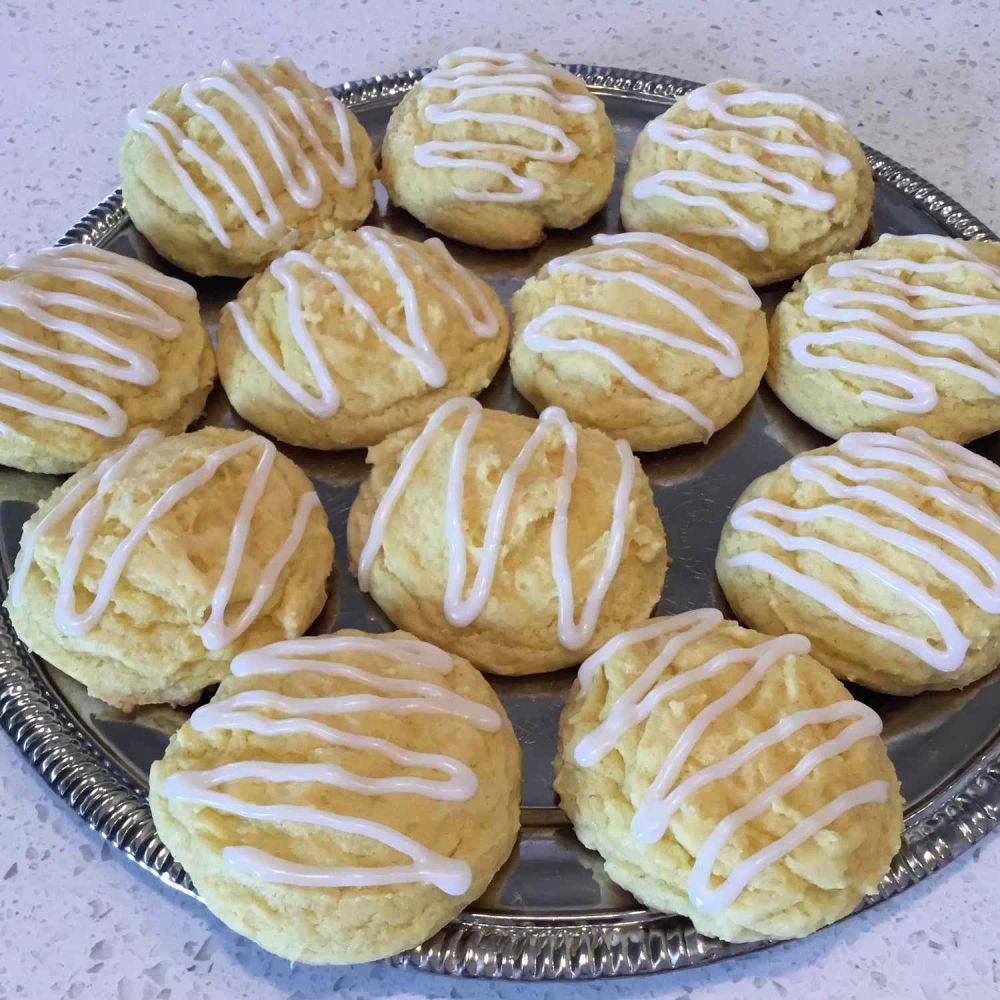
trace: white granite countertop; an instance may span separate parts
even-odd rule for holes
[[[48,244],[117,185],[117,144],[129,106],[230,56],[292,55],[314,78],[328,83],[431,63],[443,51],[469,44],[538,48],[554,59],[634,67],[703,81],[728,74],[797,88],[843,113],[862,138],[942,186],[993,227],[1000,225],[1000,193],[994,187],[1000,144],[995,98],[1000,71],[1000,8],[995,0],[863,0],[708,0],[686,4],[638,0],[524,0],[459,4],[445,0],[282,0],[211,0],[150,3],[145,0],[7,0],[0,12],[0,252]],[[6,737],[0,736],[0,936],[3,942],[0,998],[73,997],[98,1000],[157,1000],[207,998],[432,997],[561,996],[563,987],[474,983],[394,970],[385,964],[337,969],[291,967],[231,933],[195,902],[161,886],[103,842],[51,793]],[[897,997],[913,1000],[1000,996],[1000,837],[992,836],[957,862],[897,899],[809,939],[728,964],[660,977],[579,987],[573,995],[670,998]]]

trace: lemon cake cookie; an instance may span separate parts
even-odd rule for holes
[[[290,60],[279,59],[269,65],[227,61],[209,76],[166,89],[147,106],[131,110],[120,156],[123,194],[132,221],[162,256],[194,274],[248,277],[282,253],[339,230],[356,228],[368,216],[374,201],[375,162],[370,141],[355,115],[326,90],[309,80]]]
[[[735,417],[756,392],[768,358],[767,325],[759,300],[744,277],[724,264],[669,237],[651,232],[594,236],[592,246],[552,260],[512,297],[515,331],[510,365],[516,387],[539,411],[549,404],[562,407],[573,421],[625,439],[635,450],[652,451],[705,440]]]
[[[124,709],[147,703],[186,704],[227,674],[232,656],[246,649],[302,634],[322,610],[333,559],[333,542],[321,504],[305,475],[270,442],[253,434],[214,427],[170,438],[145,429],[125,448],[77,472],[44,501],[25,526],[5,604],[18,635],[28,648],[87,686],[93,696]]]
[[[607,202],[615,174],[615,145],[613,129],[602,103],[577,76],[546,62],[537,53],[515,53],[472,47],[446,54],[393,111],[381,149],[382,178],[392,200],[433,230],[470,244],[495,249],[527,248],[542,241],[545,229],[573,229],[583,224]]]
[[[715,568],[729,603],[743,623],[766,633],[801,632],[811,640],[814,656],[842,678],[886,693],[906,695],[928,690],[962,688],[1000,664],[1000,467],[954,443],[937,439],[914,427],[893,433],[850,432],[833,445],[805,453],[753,482],[739,498],[724,527]]]
[[[870,221],[874,187],[872,174],[860,144],[844,126],[840,117],[801,95],[764,90],[743,81],[721,80],[686,94],[642,131],[632,152],[624,182],[620,213],[627,230],[660,231],[713,255],[746,275],[755,286],[798,276],[828,255],[855,249]]]
[[[279,643],[239,655],[211,703],[196,710],[151,770],[150,804],[158,834],[191,877],[207,907],[229,926],[274,953],[295,962],[338,964],[381,959],[423,942],[481,894],[511,852],[519,828],[520,749],[500,702],[482,676],[465,661],[400,632],[375,636],[345,629],[335,634]]]
[[[810,644],[802,635],[765,636],[724,620],[716,609],[702,609],[656,620],[614,638],[583,664],[561,717],[555,787],[582,843],[603,855],[606,873],[650,908],[687,915],[701,933],[733,942],[802,937],[849,914],[879,884],[900,844],[903,806],[894,770],[879,736],[882,721],[873,710],[853,699],[840,682],[809,654]]]
[[[611,634],[646,618],[660,597],[667,563],[664,533],[646,477],[626,442],[572,424],[561,409],[548,408],[538,420],[483,408],[474,400],[460,397],[441,406],[424,425],[399,432],[368,452],[372,469],[349,513],[348,550],[359,582],[395,624],[466,658],[486,672],[524,674],[560,669],[578,662]]]
[[[772,348],[767,378],[776,395],[798,416],[833,439],[851,431],[893,431],[906,426],[918,427],[939,438],[963,442],[1000,430],[1000,243],[958,240],[932,235],[884,236],[871,247],[814,266],[779,304],[770,322]]]
[[[484,281],[458,264],[437,238],[421,243],[366,226],[355,233],[340,233],[284,255],[247,283],[223,312],[217,333],[220,376],[232,405],[246,420],[282,441],[314,448],[352,448],[375,444],[391,432],[420,421],[447,398],[477,394],[490,382],[506,354],[509,335],[508,319],[495,293]]]
[[[124,446],[144,429],[156,429],[168,434],[181,432],[200,415],[215,378],[215,361],[193,288],[138,261],[93,246],[80,244],[11,255],[0,268],[0,463],[31,472],[68,473]]]

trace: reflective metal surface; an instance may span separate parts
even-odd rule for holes
[[[558,717],[573,671],[552,675],[495,681],[524,748],[523,833],[514,854],[482,899],[428,943],[393,960],[397,963],[453,974],[526,979],[579,979],[671,970],[741,954],[767,944],[734,946],[701,937],[683,917],[648,913],[605,877],[599,858],[579,846],[553,795],[551,773]],[[193,891],[184,873],[155,836],[145,799],[147,771],[187,712],[152,706],[127,716],[86,696],[81,686],[30,655],[16,642],[5,616],[0,623],[0,721],[57,792],[98,831],[140,864],[176,888]],[[1000,674],[959,692],[898,699],[857,692],[884,716],[886,741],[902,782],[907,808],[905,845],[874,902],[900,891],[965,850],[1000,821]],[[687,447],[643,458],[665,524],[672,561],[658,612],[667,614],[712,603],[726,609],[711,571],[719,532],[731,504],[750,480],[825,439],[796,419],[764,387],[745,411],[706,446]],[[391,627],[376,607],[358,591],[346,565],[345,516],[365,470],[363,453],[323,453],[281,446],[312,476],[330,517],[337,545],[337,573],[331,598],[314,632],[347,625],[377,630]],[[872,238],[882,232],[931,232],[974,238],[996,238],[977,220],[927,182],[875,151],[867,150],[878,182]],[[641,126],[694,84],[656,75],[574,65],[606,102],[618,139],[619,176]],[[588,243],[591,235],[617,228],[618,188],[606,208],[581,231],[552,235],[539,249],[495,254],[453,244],[455,256],[491,282],[505,301],[516,287],[550,258]],[[23,521],[59,479],[2,470],[0,474],[0,587],[9,573]],[[89,240],[171,271],[132,227],[116,194],[67,233],[66,241]],[[378,143],[391,108],[419,72],[345,85],[338,89]],[[208,323],[240,286],[235,280],[195,280]],[[418,239],[428,235],[416,221],[386,205],[383,191],[371,222]],[[482,397],[486,405],[533,413],[513,391],[505,369]],[[205,421],[243,427],[218,388],[209,401]],[[980,442],[976,450],[1000,460],[1000,437]],[[765,297],[774,303],[784,289],[776,288]]]

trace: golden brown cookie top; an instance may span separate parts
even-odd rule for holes
[[[9,597],[16,606],[28,577],[38,573],[56,589],[52,612],[56,629],[68,637],[82,636],[98,627],[107,612],[110,619],[130,615],[145,628],[156,622],[187,623],[197,629],[206,650],[223,649],[238,639],[280,597],[279,579],[307,538],[321,551],[333,549],[320,501],[304,473],[264,438],[242,431],[212,427],[168,438],[146,430],[128,447],[75,474],[42,503],[25,528]]]
[[[585,82],[563,68],[549,64],[539,53],[513,53],[475,47],[458,50],[441,57],[436,68],[421,80],[416,90],[413,160],[422,168],[452,170],[455,184],[451,193],[460,200],[471,202],[502,202],[537,201],[546,195],[545,184],[533,169],[539,165],[568,163],[600,153],[604,149],[602,124],[607,120],[600,101],[589,92]]]

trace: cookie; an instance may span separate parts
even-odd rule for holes
[[[799,417],[834,439],[852,431],[893,431],[910,425],[942,439],[963,442],[1000,430],[1000,243],[956,240],[932,235],[902,236],[884,235],[874,246],[813,266],[776,308],[770,323],[772,350],[767,380],[778,396]]]
[[[767,327],[760,303],[745,278],[717,260],[655,232],[594,236],[592,246],[552,260],[511,299],[516,329],[510,364],[515,386],[539,411],[547,405],[561,406],[573,421],[625,439],[635,450],[652,451],[705,440],[735,417],[755,393],[768,359]]]
[[[936,439],[913,427],[891,434],[858,432],[845,435],[837,444],[802,454],[753,482],[739,498],[724,527],[716,563],[717,575],[730,604],[743,623],[767,633],[801,632],[811,640],[814,656],[840,677],[889,694],[912,695],[923,691],[962,688],[1000,664],[1000,467],[954,443]]]
[[[621,215],[626,229],[658,232],[675,237],[739,270],[756,286],[798,276],[829,255],[854,249],[864,235],[871,215],[874,186],[871,171],[860,145],[844,126],[840,117],[799,94],[767,91],[742,81],[721,80],[685,95],[642,131],[631,154],[623,185]]]
[[[370,594],[393,623],[466,658],[485,671],[514,675],[551,671],[575,664],[612,634],[645,618],[660,598],[667,561],[664,534],[647,479],[626,443],[571,424],[562,410],[550,407],[538,420],[483,408],[473,399],[461,398],[444,403],[423,426],[401,431],[368,452],[372,470],[350,510],[347,535],[352,567],[362,590]]]
[[[333,557],[333,542],[321,504],[305,475],[268,440],[243,432],[213,427],[165,439],[158,431],[144,430],[125,448],[77,472],[44,501],[25,525],[5,605],[17,634],[28,648],[85,685],[92,696],[126,710],[143,703],[187,704],[227,674],[232,657],[243,650],[302,634],[323,608]]]
[[[220,375],[231,404],[246,420],[284,442],[315,448],[352,448],[375,444],[391,432],[420,421],[447,398],[478,393],[490,382],[506,354],[510,326],[498,297],[485,282],[455,262],[439,239],[416,242],[368,226],[355,233],[341,233],[280,257],[265,272],[250,280],[223,312],[217,333]]]
[[[215,378],[215,362],[194,289],[138,261],[89,245],[74,245],[11,255],[0,268],[0,464],[32,472],[69,473],[125,445],[144,429],[156,429],[168,434],[181,432],[200,415]]]
[[[586,222],[608,200],[615,175],[614,131],[602,103],[577,76],[544,61],[537,53],[512,53],[483,48],[463,48],[442,57],[435,68],[408,92],[392,113],[381,148],[382,179],[392,200],[434,231],[473,245],[497,249],[526,248],[542,241],[545,229],[574,229]]]
[[[272,952],[297,963],[339,964],[375,960],[415,946],[435,933],[482,893],[511,851],[519,830],[520,750],[498,697],[469,664],[400,632],[378,636],[345,629],[333,635],[283,642],[239,655],[212,701],[199,709],[172,738],[165,755],[150,771],[150,804],[158,835],[187,871],[209,909],[227,925]]]
[[[603,855],[607,875],[653,909],[687,915],[701,933],[732,942],[802,937],[849,914],[880,882],[901,842],[902,802],[894,769],[879,738],[882,721],[809,655],[809,641],[800,635],[765,636],[724,620],[719,611],[705,609],[659,619],[616,637],[584,663],[561,717],[555,787],[582,843]]]
[[[355,229],[370,213],[374,200],[375,164],[370,140],[354,114],[323,88],[313,83],[286,58],[267,65],[227,61],[209,76],[164,90],[146,107],[131,110],[120,158],[123,194],[132,222],[163,257],[193,274],[248,277],[280,254],[341,229]]]

